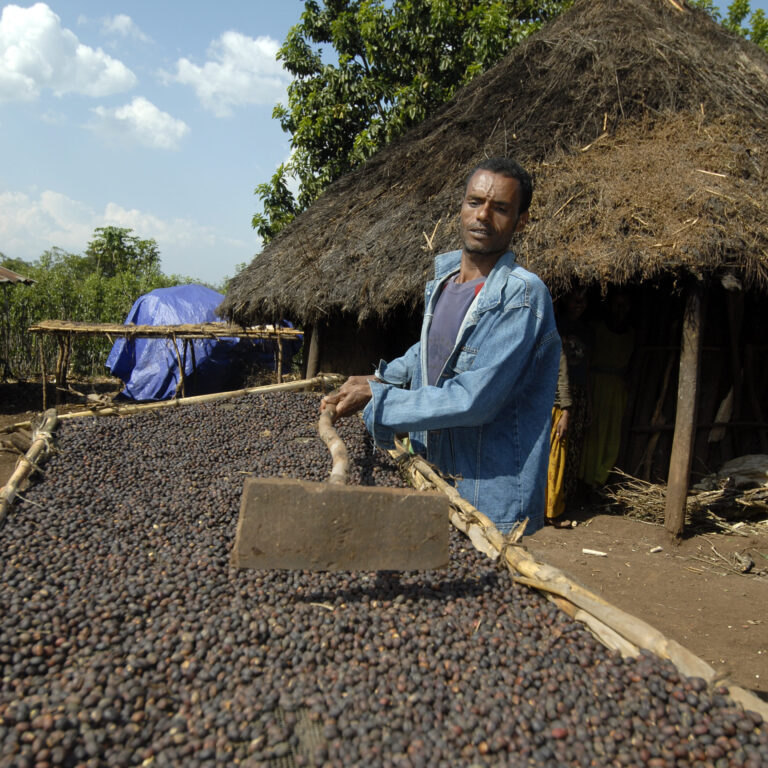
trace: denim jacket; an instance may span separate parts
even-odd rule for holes
[[[442,284],[459,270],[461,250],[440,255],[435,259],[435,279],[427,283],[421,339],[402,356],[388,363],[381,361],[375,374],[382,382],[370,381],[373,396],[362,416],[378,447],[392,448],[395,434],[409,432],[413,448],[447,474],[458,478],[457,491],[506,533],[516,521],[529,517],[526,533],[532,533],[543,524],[551,416],[559,364],[560,346],[550,294],[540,279],[515,263],[513,252],[508,252],[498,261],[467,312],[454,347],[434,387],[427,385],[427,336]]]

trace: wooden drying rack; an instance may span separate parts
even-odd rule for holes
[[[175,395],[186,396],[186,381],[184,373],[188,356],[192,359],[193,372],[196,367],[194,348],[191,342],[196,339],[222,339],[229,338],[252,339],[267,339],[276,341],[276,365],[277,383],[282,383],[283,343],[285,339],[295,339],[303,334],[300,330],[270,326],[243,327],[220,322],[211,322],[199,324],[163,325],[142,325],[111,323],[94,323],[60,320],[43,320],[31,326],[28,331],[38,334],[43,390],[43,411],[47,408],[46,384],[47,374],[43,349],[43,336],[48,335],[54,336],[59,347],[54,375],[57,386],[56,399],[58,404],[60,391],[67,389],[67,371],[71,354],[73,339],[77,337],[104,336],[112,343],[115,336],[131,340],[137,338],[163,338],[172,343],[179,368],[179,379]]]

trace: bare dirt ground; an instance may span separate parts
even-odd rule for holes
[[[532,554],[560,569],[616,606],[642,619],[708,662],[717,672],[768,700],[768,520],[743,526],[744,536],[694,528],[678,546],[671,542],[663,526],[609,514],[596,514],[583,510],[573,517],[579,521],[578,528],[561,530],[547,526],[526,540]],[[744,574],[735,571],[733,553],[749,555],[755,564],[750,573]],[[605,552],[605,556],[585,554],[584,549]],[[660,546],[662,551],[650,552]]]
[[[602,508],[584,507],[571,517],[579,522],[577,528],[563,530],[547,527],[526,539],[528,549],[538,558],[562,570],[621,609],[639,617],[701,657],[726,677],[768,700],[768,516],[751,520],[735,533],[725,533],[713,527],[693,527],[679,546],[671,542],[662,526],[614,514],[603,514]],[[40,384],[0,385],[0,427],[34,418],[40,411],[42,403]],[[14,469],[17,457],[0,451],[0,484],[4,484]],[[739,573],[732,556],[736,553],[749,556],[755,564],[749,573]],[[76,398],[60,406],[60,411],[78,410],[83,406]],[[113,383],[101,382],[98,391],[117,391]],[[604,556],[583,553],[584,548],[604,552]],[[12,511],[6,524],[13,524]],[[650,552],[660,546],[662,551]]]

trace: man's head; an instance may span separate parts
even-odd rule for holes
[[[505,252],[514,233],[523,229],[528,219],[528,208],[531,201],[533,188],[530,175],[514,160],[502,157],[485,160],[474,169],[468,177],[461,209],[461,233],[465,253],[476,256],[497,258]]]

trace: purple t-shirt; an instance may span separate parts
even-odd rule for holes
[[[485,282],[485,278],[481,277],[464,283],[456,283],[454,277],[445,283],[437,302],[428,335],[427,362],[428,384],[434,386],[455,345],[457,335],[468,309]]]

